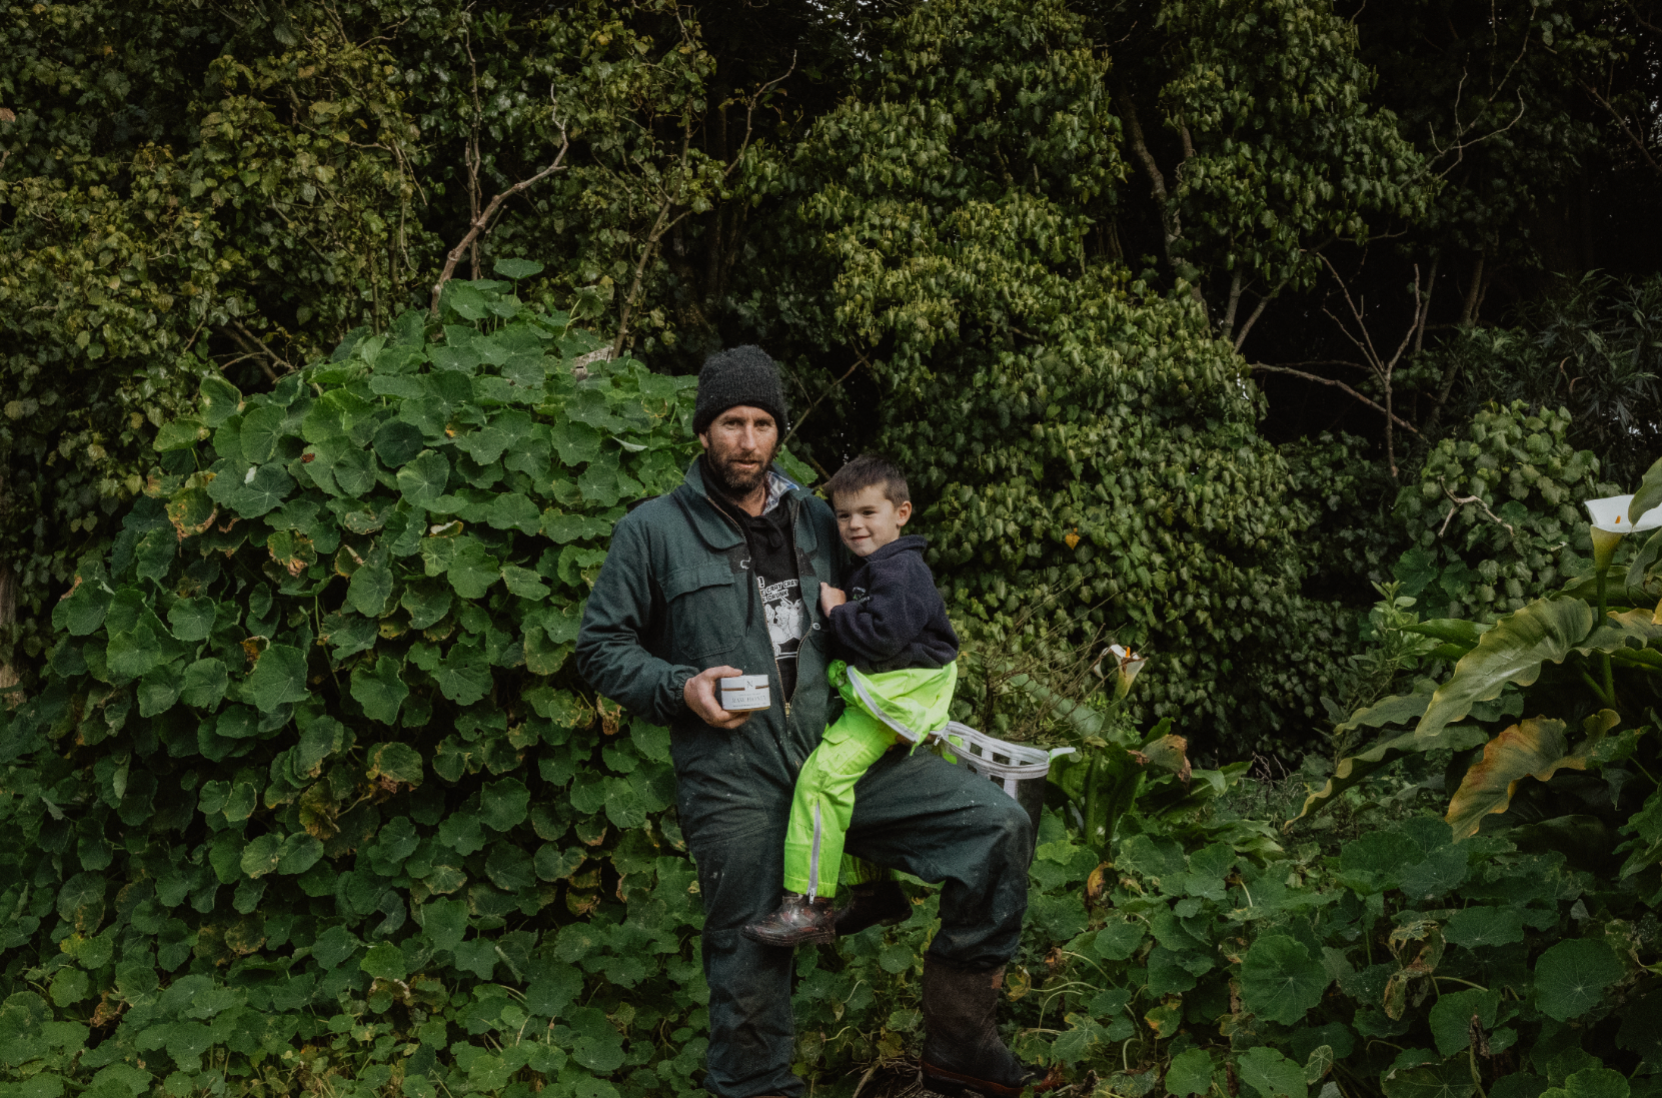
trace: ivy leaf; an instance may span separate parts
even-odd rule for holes
[[[1589,939],[1572,939],[1560,942],[1546,950],[1537,960],[1534,972],[1534,987],[1537,1007],[1551,1017],[1563,1023],[1580,1016],[1598,1004],[1605,988],[1620,979],[1624,968],[1604,941]]]
[[[494,272],[502,277],[516,280],[535,276],[544,270],[544,264],[535,261],[519,258],[503,258],[495,261],[493,267]]]
[[[303,701],[308,697],[305,655],[298,649],[288,645],[272,644],[261,654],[254,668],[242,683],[242,698],[256,707],[262,713],[272,713],[283,704]]]
[[[382,724],[396,725],[399,708],[411,692],[401,677],[402,666],[400,661],[390,655],[382,655],[371,665],[360,664],[351,672],[350,687],[352,697],[362,705],[366,716]]]
[[[1310,1009],[1318,1004],[1330,978],[1321,961],[1311,956],[1303,944],[1288,935],[1265,935],[1253,943],[1242,964],[1241,975],[1243,1000],[1248,1010],[1267,1019],[1289,1026],[1298,1023]]]

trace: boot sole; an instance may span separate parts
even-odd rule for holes
[[[991,1098],[1019,1098],[1027,1084],[1011,1087],[924,1063],[923,1070],[925,1085],[930,1089],[949,1098],[956,1098],[967,1090]]]
[[[767,935],[750,927],[743,927],[740,932],[748,939],[761,944],[779,947],[793,947],[803,944],[833,944],[837,936],[834,931],[816,931],[804,932],[787,935]]]

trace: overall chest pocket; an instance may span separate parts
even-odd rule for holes
[[[744,630],[745,594],[729,564],[723,559],[669,572],[662,584],[675,643],[691,663],[709,666],[722,661],[718,659],[739,645]]]

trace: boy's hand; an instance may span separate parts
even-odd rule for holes
[[[717,682],[719,678],[743,675],[743,670],[724,665],[708,669],[687,680],[683,690],[684,698],[690,710],[703,721],[713,727],[728,730],[736,729],[750,718],[751,712],[734,713],[723,709],[719,703]]]
[[[842,589],[822,584],[820,588],[820,603],[823,614],[829,615],[832,609],[847,602],[846,594]]]

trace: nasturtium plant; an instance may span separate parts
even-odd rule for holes
[[[600,710],[569,659],[585,599],[625,505],[675,486],[696,447],[688,425],[694,379],[657,375],[635,360],[571,362],[600,344],[562,315],[521,306],[502,282],[451,283],[436,323],[415,312],[248,397],[217,374],[203,378],[198,405],[157,437],[162,471],[124,520],[110,552],[83,558],[54,614],[55,636],[43,689],[13,713],[0,738],[7,843],[0,856],[6,998],[0,1020],[7,1070],[27,1064],[41,1098],[62,1093],[61,1078],[132,1096],[163,1080],[173,1094],[202,1086],[205,1070],[256,1082],[302,1054],[312,1076],[348,1071],[371,1088],[401,1080],[407,1096],[502,1085],[526,1067],[588,1092],[628,1061],[672,1091],[686,1089],[700,1059],[652,1034],[697,1030],[705,994],[690,940],[702,919],[674,813],[667,733]]]

